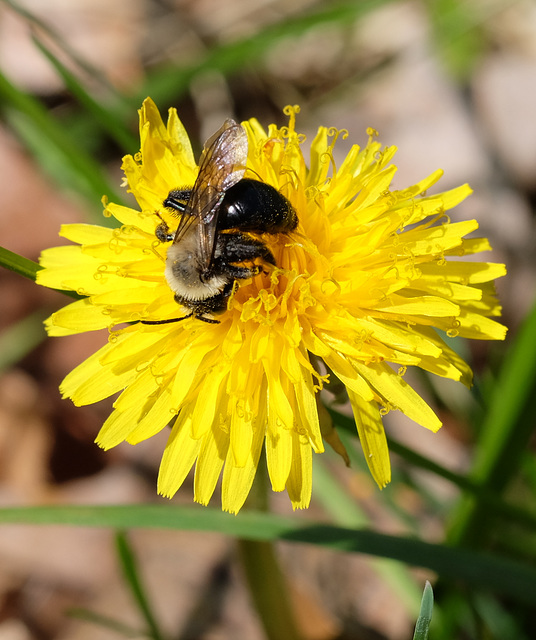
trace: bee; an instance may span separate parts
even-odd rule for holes
[[[180,321],[192,316],[207,323],[220,323],[213,315],[226,311],[228,301],[237,281],[250,278],[260,273],[263,268],[255,259],[275,266],[276,262],[271,250],[260,240],[253,237],[248,233],[267,234],[287,233],[295,229],[298,223],[296,211],[288,200],[272,186],[257,180],[245,178],[248,146],[247,135],[243,127],[229,118],[218,131],[206,142],[200,159],[198,176],[192,188],[172,189],[163,202],[163,207],[180,218],[176,230],[171,233],[167,223],[162,220],[154,233],[161,242],[171,242],[167,252],[165,276],[177,303],[190,311],[184,317],[163,320],[141,321],[145,324],[162,324]]]

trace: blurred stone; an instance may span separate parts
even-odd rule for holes
[[[113,532],[102,529],[76,528],[58,525],[51,526],[23,525],[3,525],[0,529],[0,559],[2,570],[13,575],[27,576],[48,581],[52,583],[60,583],[76,589],[86,589],[100,584],[108,579],[110,571],[114,564],[111,540]]]
[[[209,588],[215,569],[226,557],[231,543],[229,539],[221,535],[184,532],[139,530],[128,535],[137,557],[141,576],[158,620],[167,637],[177,637],[206,593],[208,598],[216,598],[218,594],[211,594]],[[128,587],[116,572],[86,599],[84,606],[101,615],[108,616],[134,628],[143,629],[144,624],[132,600]],[[99,640],[115,640],[117,633],[84,621],[72,621],[65,633],[58,636],[58,640],[93,640],[97,629]],[[216,600],[209,600],[207,604],[211,606],[216,607]],[[252,637],[239,633],[236,637]]]
[[[42,496],[46,482],[48,457],[51,446],[51,435],[49,426],[44,418],[43,407],[39,400],[39,387],[32,378],[23,372],[15,370],[0,376],[0,471],[1,489],[5,499],[9,496],[24,500],[35,500]]]
[[[486,25],[486,30],[493,43],[495,50],[501,49],[536,58],[536,5],[533,0],[517,0],[513,3],[509,0],[499,0],[499,2],[489,2],[491,9]]]
[[[142,502],[152,502],[156,497],[156,490],[152,491],[148,484],[141,479],[132,468],[125,465],[114,465],[92,476],[65,483],[55,490],[54,497],[56,502],[63,504],[71,504],[75,502],[82,505],[101,505],[130,504]]]
[[[139,25],[143,23],[143,10],[146,4],[141,0],[115,0],[112,4],[106,0],[47,0],[46,4],[39,0],[25,0],[20,4],[28,11],[55,31],[66,45],[74,50],[78,56],[97,68],[114,83],[121,86],[131,86],[141,73],[141,61],[139,55],[140,44],[143,32]],[[0,65],[11,79],[24,89],[46,95],[52,94],[63,88],[63,84],[57,73],[32,41],[29,23],[4,4],[0,9]],[[68,57],[50,38],[45,37],[46,42],[60,59],[72,68]],[[37,28],[36,33],[43,37],[43,31]]]
[[[476,73],[473,82],[475,102],[479,117],[494,150],[514,181],[533,192],[536,188],[536,58],[524,57],[516,54],[502,53],[487,58]]]
[[[0,637],[4,640],[32,640],[32,635],[30,631],[22,621],[11,618],[5,620],[0,623]]]
[[[79,222],[83,220],[83,215],[73,202],[62,196],[12,136],[0,126],[0,175],[2,175],[2,206],[0,210],[0,236],[4,247],[35,260],[44,247],[68,243],[65,239],[59,238],[58,232],[62,222]]]
[[[335,147],[339,163],[350,143],[365,145],[367,141],[366,127],[372,127],[380,133],[378,140],[385,146],[395,145],[398,149],[393,162],[399,168],[393,183],[394,188],[404,188],[424,178],[439,168],[445,171],[439,186],[433,186],[432,191],[444,190],[466,182],[475,183],[489,176],[491,167],[480,141],[463,95],[433,54],[433,43],[424,8],[412,3],[398,3],[369,14],[361,23],[354,45],[354,56],[370,56],[386,63],[370,75],[343,85],[343,95],[339,89],[339,100],[325,101],[315,111],[313,120],[319,124],[346,129],[351,133],[348,140]]]

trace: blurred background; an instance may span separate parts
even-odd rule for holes
[[[536,106],[536,4],[531,0],[453,0],[321,2],[310,0],[48,0],[0,1],[0,245],[36,261],[42,249],[62,243],[57,234],[61,223],[81,221],[103,224],[100,195],[132,203],[121,189],[121,156],[138,151],[137,111],[146,95],[154,98],[165,119],[167,108],[174,105],[192,138],[196,153],[226,117],[256,118],[264,125],[287,122],[281,108],[290,103],[302,106],[297,127],[310,139],[320,124],[348,130],[349,138],[336,144],[339,163],[353,143],[366,144],[366,127],[378,129],[382,143],[397,146],[395,188],[406,188],[440,167],[446,172],[436,191],[468,182],[476,192],[452,213],[452,219],[477,218],[495,253],[482,259],[507,263],[509,276],[498,283],[509,335],[506,344],[460,345],[476,372],[476,389],[471,392],[447,381],[417,380],[446,425],[436,436],[399,416],[388,415],[389,432],[409,447],[456,472],[470,471],[486,385],[493,381],[535,298]],[[109,410],[110,402],[79,409],[60,399],[57,385],[70,370],[105,342],[106,332],[46,340],[41,321],[69,300],[3,269],[0,273],[0,499],[3,505],[165,502],[156,496],[155,481],[166,433],[134,447],[123,445],[105,454],[92,443]],[[0,530],[0,639],[74,640],[118,638],[117,632],[65,614],[77,606],[118,618],[134,629],[140,620],[122,580],[114,552],[113,532],[80,528],[3,526]],[[263,635],[236,562],[233,539],[218,535],[136,530],[131,537],[156,610],[164,628],[176,639],[262,639]],[[367,559],[299,545],[280,546],[308,639],[396,640],[411,637],[415,616],[404,585],[385,578],[386,571]],[[412,533],[425,540],[443,543],[449,531],[449,515],[460,494],[451,483],[414,469],[394,454],[395,482],[380,494],[363,467],[347,468],[329,452],[318,471],[310,513],[295,516],[338,521],[329,509],[328,472],[357,522],[387,533]],[[525,477],[514,482],[517,491],[534,505],[534,492],[526,488],[536,476],[533,463],[524,461]],[[510,619],[515,635],[472,635],[466,628],[448,637],[536,637]],[[535,538],[512,535],[510,549],[515,557],[518,544],[534,559]],[[289,513],[287,496],[274,495],[273,511]],[[193,488],[187,482],[174,502],[190,504]],[[427,572],[412,572],[417,598]],[[488,544],[509,547],[500,528]]]

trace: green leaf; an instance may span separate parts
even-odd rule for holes
[[[427,640],[429,628],[432,616],[434,598],[433,597],[433,591],[430,582],[426,581],[421,602],[420,614],[417,620],[413,640]]]
[[[352,529],[256,512],[244,512],[235,517],[215,509],[196,507],[180,507],[169,505],[139,504],[141,505],[95,506],[29,507],[0,509],[0,523],[23,524],[66,524],[78,526],[188,530],[216,532],[252,540],[275,540],[312,544],[347,552],[355,552],[388,558],[434,571],[444,578],[505,595],[520,602],[536,605],[536,571],[533,567],[491,554],[427,543],[414,539],[382,534],[362,529]]]

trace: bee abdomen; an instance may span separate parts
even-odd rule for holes
[[[298,223],[297,215],[291,203],[278,191],[270,185],[256,180],[248,179],[242,179],[227,191],[221,206],[218,226],[220,230],[236,228],[246,231],[253,231],[261,233],[282,233],[294,230]]]

